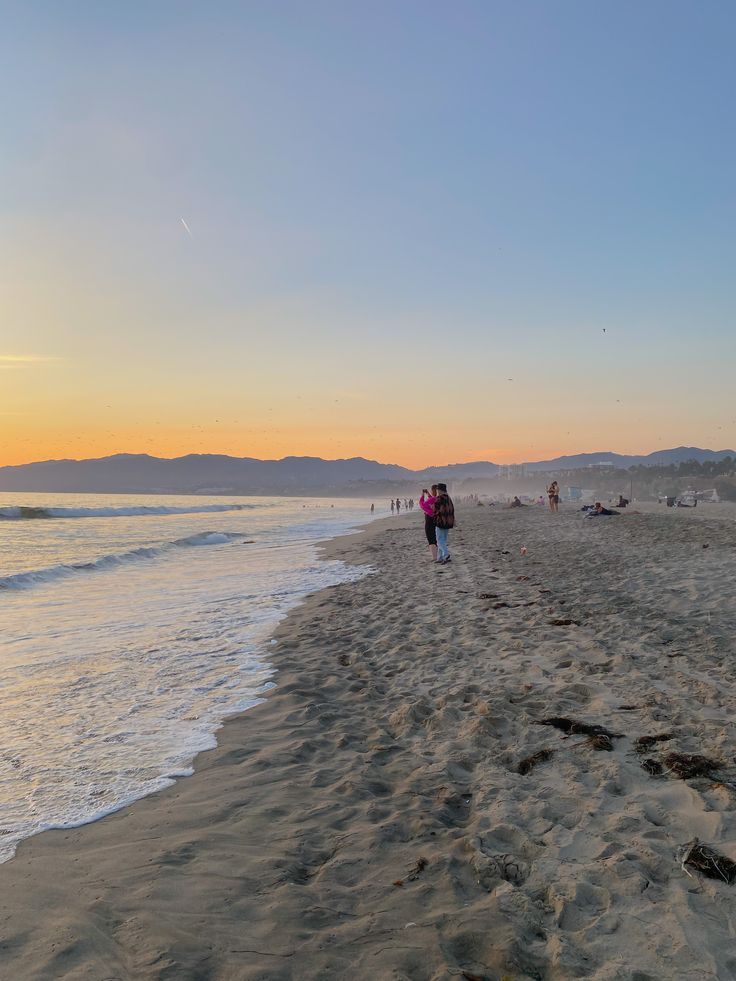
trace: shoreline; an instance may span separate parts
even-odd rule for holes
[[[277,626],[269,653],[278,683],[261,704],[224,721],[216,748],[197,755],[194,775],[79,829],[47,831],[24,842],[0,871],[4,967],[13,978],[138,979],[447,978],[468,975],[485,978],[726,978],[734,967],[729,938],[736,922],[736,898],[726,885],[685,876],[674,852],[694,835],[736,858],[735,794],[702,781],[655,780],[641,769],[633,738],[669,729],[674,749],[734,759],[734,687],[729,671],[734,615],[721,604],[736,566],[736,529],[722,521],[688,521],[657,513],[590,522],[576,514],[467,508],[451,536],[452,567],[431,567],[416,514],[383,519],[317,546],[322,557],[376,567],[376,574],[311,594]],[[582,740],[536,725],[544,716],[560,714],[603,724],[624,735],[610,752],[595,752]],[[544,747],[555,754],[525,777],[517,772],[519,761]]]

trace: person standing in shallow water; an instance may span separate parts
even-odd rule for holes
[[[437,494],[434,504],[434,517],[437,541],[437,562],[442,565],[451,562],[448,545],[449,530],[454,526],[454,506],[444,483],[437,483]]]
[[[431,495],[427,489],[423,489],[419,501],[419,505],[424,514],[425,522],[425,533],[433,561],[437,561],[437,542],[434,518],[434,506],[437,490],[437,485],[432,485],[431,490]]]

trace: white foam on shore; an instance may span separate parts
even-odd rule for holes
[[[182,531],[181,538],[98,554],[106,543],[131,544],[159,534],[164,525],[152,527],[144,517],[129,515],[130,526],[117,520],[97,531],[92,523],[73,524],[34,522],[14,526],[29,555],[69,556],[69,562],[19,572],[0,579],[4,629],[0,638],[0,680],[4,709],[0,719],[0,862],[10,859],[20,841],[47,829],[77,827],[105,816],[192,773],[195,755],[216,745],[216,733],[225,718],[258,705],[273,685],[274,668],[264,653],[278,623],[309,594],[328,586],[360,578],[368,571],[317,558],[315,543],[351,531],[368,518],[351,504],[340,511],[289,503],[224,517],[226,529],[197,517],[164,518],[166,530]],[[204,520],[211,528],[199,531]]]

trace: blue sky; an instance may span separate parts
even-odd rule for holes
[[[597,448],[645,451],[679,443],[736,445],[732,408],[735,130],[732,121],[736,9],[729,3],[319,3],[78,3],[3,4],[0,228],[0,356],[30,359],[13,362],[0,411],[14,421],[0,446],[1,461],[143,449],[168,455],[193,449],[271,456],[292,452],[370,456],[412,465],[475,458],[516,459]],[[104,397],[111,407],[103,425],[96,410]]]

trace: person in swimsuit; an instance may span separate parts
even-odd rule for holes
[[[559,486],[557,481],[554,479],[547,489],[550,511],[554,512],[558,512],[559,496]]]

